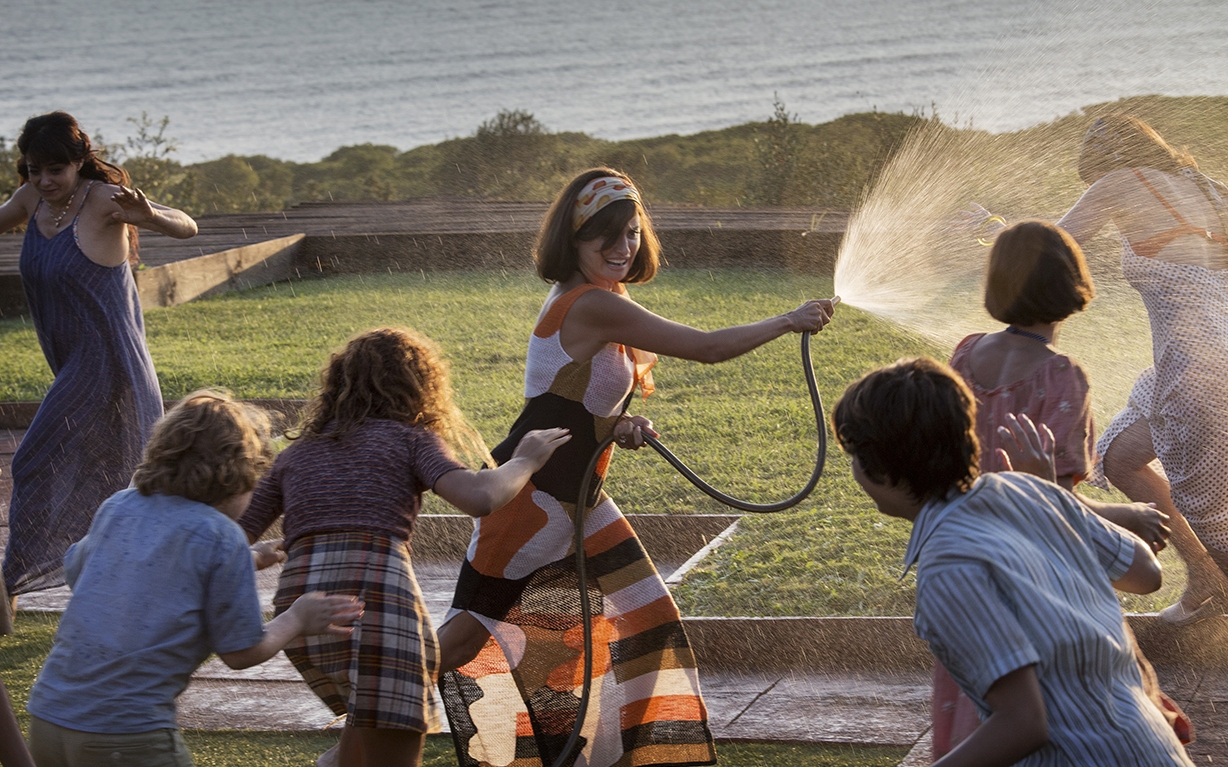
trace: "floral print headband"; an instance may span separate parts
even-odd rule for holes
[[[623,199],[628,199],[638,204],[642,204],[637,190],[623,179],[610,176],[596,178],[586,185],[576,199],[573,221],[573,232],[578,232],[580,228],[598,212],[611,203]]]

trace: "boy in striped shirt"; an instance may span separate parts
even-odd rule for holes
[[[852,458],[853,476],[883,513],[912,521],[913,529],[905,557],[907,566],[917,565],[916,631],[978,708],[983,725],[936,765],[1116,766],[1117,765],[1193,765],[1163,716],[1147,698],[1114,589],[1145,594],[1161,587],[1161,567],[1144,541],[1090,513],[1075,497],[1053,483],[1015,471],[978,476],[979,448],[975,434],[975,401],[958,374],[932,359],[918,358],[876,370],[850,386],[832,413],[837,438]],[[1019,425],[1017,458],[1033,464],[1046,461],[1043,441],[1029,422]]]

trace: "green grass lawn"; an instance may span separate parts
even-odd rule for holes
[[[337,742],[337,732],[187,731],[183,734],[198,767],[229,767],[235,765],[258,767],[307,767],[315,764],[315,758]],[[726,767],[766,767],[786,762],[801,767],[886,767],[897,764],[907,750],[896,747],[729,743],[718,746],[720,764]],[[17,616],[14,635],[0,639],[0,677],[6,686],[23,729],[28,728],[29,716],[24,709],[30,688],[50,648],[58,622],[58,614],[21,612]],[[450,735],[428,736],[422,764],[426,767],[449,767],[458,763]]]
[[[326,733],[296,733],[225,731],[221,732],[185,731],[185,739],[198,767],[224,767],[236,765],[260,765],[264,767],[304,767],[314,764],[318,755],[336,743],[337,736]],[[905,748],[886,746],[867,746],[755,743],[718,744],[718,763],[723,767],[775,767],[784,763],[801,767],[895,767],[907,752]],[[456,754],[450,735],[427,736],[422,767],[451,767],[457,764]]]
[[[458,403],[491,444],[498,442],[522,405],[524,352],[546,287],[527,271],[356,276],[281,284],[145,313],[148,341],[165,397],[175,398],[203,386],[226,386],[241,397],[307,397],[326,355],[352,334],[379,325],[410,325],[437,340],[451,359]],[[794,511],[744,518],[738,534],[690,575],[675,595],[684,614],[792,616],[912,614],[913,580],[898,580],[910,525],[878,514],[851,478],[847,460],[834,444],[829,446],[827,472],[812,496]],[[815,430],[800,366],[797,336],[788,336],[734,361],[711,366],[664,358],[655,370],[658,393],[631,408],[654,421],[667,445],[717,487],[749,500],[773,500],[790,494],[810,476]],[[635,298],[654,312],[707,329],[754,320],[791,309],[806,298],[832,295],[831,279],[780,272],[666,269],[652,284],[631,288]],[[814,339],[813,353],[820,390],[830,406],[849,383],[867,371],[905,356],[927,353],[944,359],[949,351],[852,307],[842,306],[828,329]],[[627,513],[713,513],[725,509],[692,488],[651,451],[618,454],[607,488]],[[6,363],[0,374],[0,400],[39,400],[52,380],[27,320],[0,320],[0,344]],[[1178,573],[1158,595],[1127,599],[1129,609],[1152,609],[1172,602],[1183,581]],[[427,510],[448,511],[437,500]]]

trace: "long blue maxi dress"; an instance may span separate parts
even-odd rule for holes
[[[77,238],[77,220],[51,238],[43,237],[32,217],[23,242],[19,266],[29,310],[42,350],[55,378],[12,460],[13,489],[9,509],[9,537],[3,563],[4,584],[11,595],[53,587],[63,583],[63,557],[68,546],[84,536],[101,501],[129,484],[153,425],[164,411],[153,363],[147,350],[140,304],[129,264],[103,268],[83,254]]]

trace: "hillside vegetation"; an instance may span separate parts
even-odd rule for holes
[[[858,113],[817,125],[800,123],[779,100],[767,120],[685,136],[673,135],[624,141],[606,141],[581,133],[553,132],[525,111],[504,111],[479,126],[472,135],[404,151],[394,146],[368,144],[345,146],[315,163],[296,163],[263,156],[234,156],[185,165],[174,159],[178,148],[167,119],[129,118],[134,133],[122,143],[106,145],[109,159],[122,163],[151,198],[195,214],[279,210],[309,200],[385,200],[445,196],[508,200],[549,200],[575,172],[601,163],[624,170],[637,180],[650,201],[723,206],[795,206],[854,207],[908,133],[923,128],[971,134],[963,145],[985,147],[987,162],[1000,150],[1008,157],[1017,146],[1052,148],[1053,164],[1036,171],[1046,187],[1078,184],[1069,169],[1089,116],[1123,110],[1149,121],[1177,146],[1187,145],[1208,173],[1222,177],[1228,169],[1228,98],[1147,96],[1091,106],[1060,119],[1017,132],[999,134],[945,125],[938,115]],[[14,143],[0,141],[0,198],[6,198],[17,185]]]

